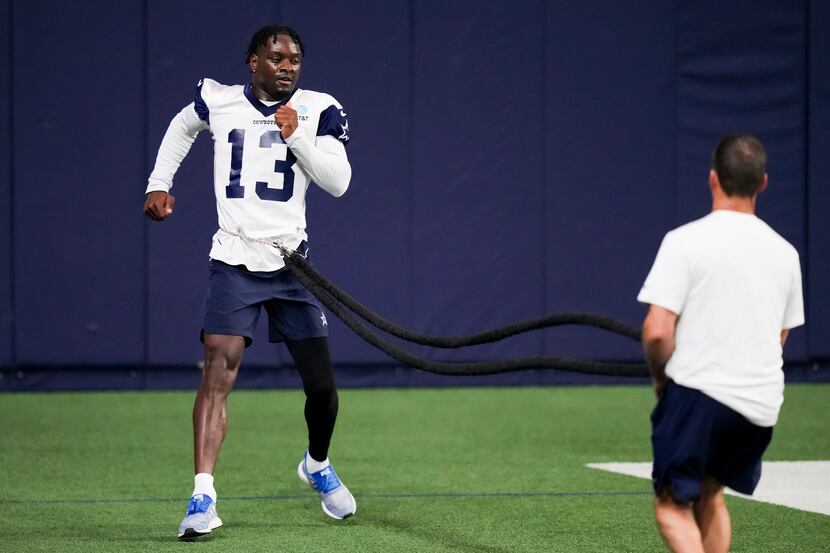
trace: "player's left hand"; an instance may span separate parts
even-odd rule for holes
[[[279,128],[284,139],[290,137],[297,128],[298,126],[298,115],[296,110],[294,110],[290,102],[290,101],[278,108],[275,114],[275,120]]]

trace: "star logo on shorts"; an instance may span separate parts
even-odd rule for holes
[[[327,326],[327,320],[325,314],[321,314],[321,317],[320,317],[322,324],[322,326]]]

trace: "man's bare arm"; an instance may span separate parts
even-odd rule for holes
[[[651,374],[656,394],[660,397],[668,381],[665,372],[665,367],[675,348],[675,332],[678,316],[670,310],[655,305],[651,305],[643,325],[642,341],[645,355]]]

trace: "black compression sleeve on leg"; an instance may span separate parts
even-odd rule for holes
[[[309,453],[314,460],[323,461],[328,457],[328,451],[338,411],[338,396],[331,368],[327,337],[285,342],[287,347],[300,373],[306,397],[305,416],[308,428]]]

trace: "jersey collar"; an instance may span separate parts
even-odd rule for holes
[[[252,105],[256,109],[264,116],[268,117],[273,116],[278,108],[286,103],[291,99],[298,89],[295,89],[289,97],[271,106],[266,105],[255,96],[252,89],[252,85],[249,83],[244,86],[244,95]]]

